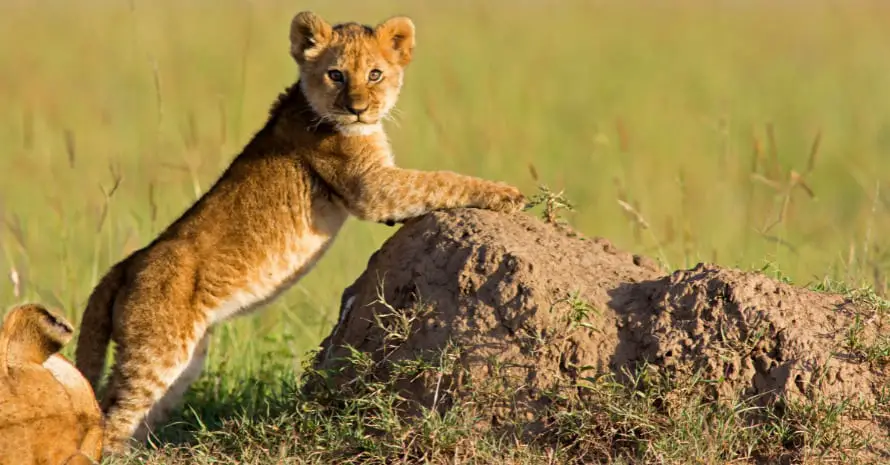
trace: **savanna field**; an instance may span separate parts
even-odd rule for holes
[[[827,2],[642,2],[499,0],[473,1],[279,1],[3,0],[0,4],[0,297],[3,307],[34,300],[59,309],[76,324],[94,284],[111,265],[147,243],[203,193],[262,124],[278,94],[297,79],[297,67],[288,53],[289,21],[298,10],[313,10],[333,23],[353,20],[373,24],[398,13],[410,16],[417,26],[417,47],[394,119],[385,124],[400,166],[451,170],[515,184],[531,197],[542,186],[564,194],[575,207],[564,218],[584,235],[606,237],[619,248],[653,257],[667,270],[691,267],[702,261],[768,273],[804,286],[829,280],[852,289],[871,287],[876,299],[887,294],[890,269],[890,6],[880,1]],[[333,463],[329,448],[347,447],[356,463],[401,463],[396,450],[410,450],[413,443],[367,439],[364,430],[402,430],[397,418],[377,418],[370,426],[361,406],[332,420],[300,402],[295,410],[289,398],[307,357],[337,322],[341,293],[366,267],[369,257],[395,229],[351,219],[313,271],[263,311],[216,328],[205,375],[194,387],[180,416],[151,442],[159,449],[135,454],[132,463]],[[423,427],[430,455],[403,463],[562,463],[558,452],[489,439],[457,448],[463,439],[446,417]],[[727,463],[732,456],[676,452],[706,435],[691,424],[663,444],[646,437],[660,453],[639,462],[617,457],[614,463]]]

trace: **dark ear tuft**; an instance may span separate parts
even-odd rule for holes
[[[333,32],[331,26],[319,16],[309,11],[299,12],[293,19],[290,32],[291,54],[300,66],[307,61],[316,57],[324,48],[330,40]]]
[[[390,47],[396,54],[398,63],[402,66],[406,66],[411,62],[415,43],[415,28],[411,19],[404,16],[397,16],[389,19],[380,24],[376,28],[376,34],[383,47]]]

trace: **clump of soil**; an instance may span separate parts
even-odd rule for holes
[[[609,372],[628,383],[628,374],[643,363],[664,375],[704,379],[715,398],[754,397],[763,400],[806,398],[849,399],[878,403],[889,376],[863,349],[880,338],[878,311],[844,296],[796,288],[759,274],[703,265],[666,275],[649,259],[619,251],[604,239],[587,239],[522,214],[506,215],[480,210],[457,210],[430,214],[406,224],[372,256],[365,272],[344,293],[339,322],[322,345],[315,366],[321,369],[343,369],[332,381],[344,383],[355,373],[342,361],[355,351],[370,356],[375,377],[389,378],[400,361],[443,362],[443,353],[451,354],[452,367],[447,370],[417,370],[399,382],[403,397],[420,405],[443,410],[463,393],[479,389],[485,380],[496,379],[513,400],[499,408],[534,412],[576,392],[581,379]]]

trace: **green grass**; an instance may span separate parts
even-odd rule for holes
[[[289,20],[298,9],[313,9],[332,21],[357,20],[373,23],[398,12],[413,16],[418,28],[418,48],[400,102],[399,123],[388,127],[400,165],[426,169],[447,169],[510,182],[532,195],[541,183],[570,199],[575,211],[558,212],[583,233],[607,237],[620,247],[655,257],[674,269],[705,261],[746,268],[773,264],[794,282],[820,281],[825,277],[886,293],[890,253],[890,62],[885,58],[890,32],[885,23],[889,8],[880,1],[820,2],[683,2],[529,1],[497,0],[336,2],[234,1],[8,0],[0,8],[0,303],[38,301],[60,308],[76,323],[92,287],[111,264],[146,243],[202,193],[261,124],[277,94],[296,79],[296,68],[286,51]],[[261,441],[266,419],[288,422],[277,415],[239,417],[228,410],[258,412],[281,400],[306,351],[315,347],[335,323],[340,291],[362,272],[368,258],[393,229],[351,220],[317,268],[263,313],[221,326],[213,338],[207,374],[189,400],[207,429],[198,436],[212,451],[227,432],[250,430],[249,440]],[[476,446],[508,462],[499,444],[497,437]],[[887,347],[879,346],[864,356],[885,361]],[[228,418],[220,431],[211,418]]]
[[[396,393],[395,382],[416,375],[416,369],[436,371],[447,376],[454,373],[455,354],[430,357],[445,363],[431,364],[426,360],[405,360],[392,366],[397,374],[386,380],[372,377],[376,365],[366,353],[354,352],[345,365],[356,372],[349,382],[326,387],[326,374],[308,368],[299,379],[289,372],[277,371],[272,380],[252,379],[238,387],[227,385],[221,398],[219,381],[205,377],[190,394],[191,408],[152,439],[154,447],[108,463],[208,464],[215,463],[263,464],[268,463],[293,464],[360,463],[364,464],[465,463],[518,465],[548,463],[682,464],[697,463],[868,463],[858,454],[882,439],[856,429],[849,420],[890,415],[890,403],[870,405],[806,400],[765,403],[756,398],[713,399],[707,394],[709,381],[696,377],[680,381],[663,378],[645,366],[628,375],[630,383],[618,383],[612,375],[589,378],[579,384],[577,396],[552,395],[552,406],[531,417],[503,415],[497,428],[481,428],[495,406],[511,402],[512,397],[496,374],[461,395],[448,391],[453,404],[445,413],[416,404],[413,418],[405,416],[406,400]],[[538,433],[524,434],[517,432],[537,423],[546,427]]]
[[[877,294],[873,288],[868,286],[857,288],[852,287],[842,282],[825,279],[810,286],[811,289],[822,292],[832,292],[843,296],[847,300],[859,306],[863,311],[854,315],[853,323],[846,331],[844,338],[844,349],[861,362],[866,362],[873,367],[883,368],[890,363],[890,335],[883,333],[883,323],[890,310],[890,302],[882,296]]]

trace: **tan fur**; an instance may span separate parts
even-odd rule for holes
[[[389,223],[401,222],[439,208],[474,207],[511,212],[524,206],[524,196],[511,186],[448,172],[427,172],[397,168],[380,122],[396,103],[405,66],[411,61],[414,45],[414,26],[408,18],[395,17],[373,28],[353,23],[332,26],[312,13],[303,12],[293,18],[291,34],[291,54],[300,67],[300,80],[278,99],[265,126],[252,139],[212,188],[153,242],[113,267],[93,292],[84,315],[76,355],[77,365],[95,387],[100,379],[109,338],[117,343],[116,359],[102,404],[107,416],[105,441],[108,452],[125,451],[130,437],[141,439],[170,410],[201,371],[209,329],[215,324],[251,310],[279,295],[308,271],[328,247],[350,213],[364,220]],[[331,79],[332,69],[342,74],[342,83]]]
[[[90,385],[75,367],[57,352],[73,336],[73,329],[67,321],[38,305],[26,305],[11,309],[0,329],[0,465],[61,464],[89,464],[101,459],[102,439],[102,415]]]

